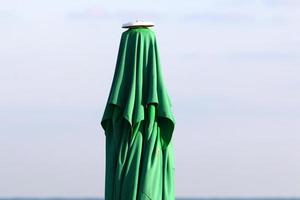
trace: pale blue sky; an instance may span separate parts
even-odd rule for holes
[[[104,134],[100,122],[112,80],[120,37],[124,30],[120,28],[122,23],[136,19],[153,20],[156,24],[154,30],[157,36],[165,81],[172,99],[177,123],[174,136],[176,171],[176,196],[300,196],[300,36],[300,0],[275,0],[145,1],[110,2],[86,0],[43,1],[33,0],[22,0],[1,1],[0,12],[0,156],[0,196],[103,196],[104,186]]]

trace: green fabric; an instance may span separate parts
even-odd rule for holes
[[[101,123],[106,135],[106,166],[105,189],[105,200],[174,200],[174,156],[173,151],[172,138],[175,122],[172,112],[170,99],[164,85],[155,34],[153,31],[147,28],[140,27],[129,29],[122,34],[118,55],[115,72],[110,92]]]

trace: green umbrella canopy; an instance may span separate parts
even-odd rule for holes
[[[105,196],[106,200],[172,200],[174,199],[174,162],[172,138],[175,122],[172,112],[170,99],[166,90],[163,80],[161,67],[155,34],[151,29],[144,27],[130,28],[122,34],[117,60],[114,76],[110,92],[101,123],[106,135],[106,163]]]

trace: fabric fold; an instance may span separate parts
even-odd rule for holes
[[[155,33],[147,28],[139,27],[129,29],[122,33],[118,54],[114,76],[110,92],[101,122],[101,124],[104,130],[108,129],[109,124],[113,117],[112,112],[116,106],[121,110],[123,118],[129,125],[132,133],[134,126],[145,119],[145,109],[151,104],[155,104],[157,113],[156,119],[160,128],[161,136],[161,141],[163,145],[163,149],[167,147],[171,140],[175,124],[175,120],[173,116],[171,102],[164,84]]]

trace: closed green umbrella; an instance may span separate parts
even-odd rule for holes
[[[171,103],[164,84],[155,34],[152,30],[145,26],[129,26],[129,29],[122,33],[114,76],[110,92],[101,123],[106,135],[106,165],[105,188],[105,200],[174,200],[174,160],[172,138],[175,122],[171,108]]]

